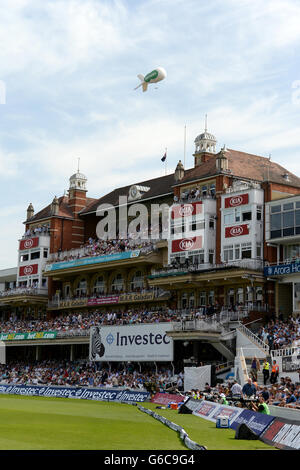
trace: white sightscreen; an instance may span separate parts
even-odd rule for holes
[[[184,367],[184,391],[189,391],[193,389],[204,390],[205,385],[206,383],[211,384],[211,365],[199,367]]]

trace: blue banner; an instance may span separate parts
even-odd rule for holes
[[[276,417],[260,413],[245,409],[231,424],[230,427],[235,430],[239,424],[244,423],[251,428],[252,431],[259,435],[264,431],[275,418]]]
[[[270,266],[264,267],[264,276],[276,276],[280,275],[299,274],[300,272],[300,263],[292,263],[290,264],[283,264],[274,266]]]
[[[67,398],[102,401],[125,402],[129,403],[136,402],[144,402],[149,399],[150,395],[148,392],[127,390],[99,388],[88,388],[66,387],[51,386],[29,385],[14,385],[4,384],[0,386],[0,394],[9,394],[27,396],[52,397]]]
[[[58,270],[62,269],[66,269],[75,267],[95,264],[116,261],[138,257],[140,254],[140,250],[136,250],[132,251],[129,251],[117,253],[109,255],[105,255],[82,258],[77,259],[68,261],[56,262],[49,264],[44,267],[46,272]]]

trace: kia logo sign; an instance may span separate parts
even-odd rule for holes
[[[38,246],[39,244],[39,238],[37,237],[33,238],[30,238],[21,240],[20,243],[20,250],[28,250]]]
[[[179,247],[181,251],[191,250],[193,248],[194,244],[195,243],[193,239],[187,238],[188,239],[184,239],[179,243]]]
[[[30,249],[33,245],[33,240],[31,239],[29,239],[25,241],[24,244],[24,248],[26,249]]]
[[[249,194],[247,193],[245,194],[232,196],[227,198],[225,198],[225,208],[229,208],[247,204],[249,203]]]
[[[31,266],[28,266],[24,267],[24,274],[27,275],[31,275],[33,272],[33,266],[29,265]]]
[[[226,227],[225,230],[225,237],[236,237],[249,234],[249,229],[247,225],[245,224],[246,225],[242,225],[230,227]]]
[[[229,205],[233,207],[236,206],[241,205],[243,201],[243,198],[241,196],[238,196],[230,198],[229,203]]]
[[[181,207],[180,207],[179,211],[179,215],[183,217],[187,217],[192,215],[194,210],[193,206],[191,204],[189,205],[185,205]]]
[[[243,231],[243,227],[239,226],[240,227],[235,227],[231,228],[230,232],[231,236],[237,236],[242,235]]]

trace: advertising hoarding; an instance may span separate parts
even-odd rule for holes
[[[114,326],[92,327],[90,334],[90,361],[118,362],[133,361],[149,362],[158,361],[173,361],[173,340],[165,333],[173,328],[171,323],[160,323],[156,324],[149,324],[118,326]]]

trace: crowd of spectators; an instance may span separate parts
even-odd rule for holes
[[[31,295],[36,293],[40,293],[39,287],[38,286],[38,282],[33,282],[31,286],[18,286],[4,290],[5,291],[0,291],[0,297],[6,297],[14,295],[27,295],[25,294]]]
[[[109,255],[135,250],[140,250],[144,254],[151,252],[156,250],[156,246],[153,240],[147,239],[148,240],[136,239],[121,239],[105,240],[89,238],[88,242],[83,245],[78,249],[74,249],[67,252],[60,251],[54,254],[49,258],[48,262],[67,261],[87,257]]]
[[[270,350],[275,350],[282,349],[290,347],[296,347],[300,346],[300,317],[295,318],[291,317],[288,321],[279,320],[272,320],[265,326],[260,329],[257,334],[258,337],[267,344],[269,345]]]
[[[162,391],[167,390],[174,381],[178,381],[178,375],[174,375],[173,371],[167,367],[163,367],[157,370],[149,368],[142,371],[135,369],[134,365],[131,363],[112,369],[105,367],[100,368],[94,363],[83,361],[74,362],[59,360],[47,360],[45,361],[31,363],[25,362],[15,362],[4,365],[0,365],[0,384],[6,384],[69,386],[98,387],[105,387],[109,388],[118,387],[132,389],[155,391]],[[183,376],[182,372],[179,376]]]
[[[215,191],[215,187],[216,186],[212,185],[210,187],[204,186],[201,187],[197,186],[193,188],[189,189],[186,190],[181,193],[179,198],[176,194],[174,197],[174,202],[177,203],[182,203],[191,202],[203,199],[210,197],[210,198],[214,198],[216,193]]]
[[[99,310],[92,312],[66,313],[62,313],[54,318],[34,320],[18,319],[12,316],[7,320],[0,320],[0,333],[7,333],[52,331],[73,332],[86,330],[88,335],[89,329],[94,326],[119,325],[126,325],[146,323],[156,323],[180,321],[181,317],[180,313],[174,311],[163,309],[157,310],[150,310],[130,309],[125,311],[104,312]]]
[[[211,306],[203,307],[196,309],[191,309],[188,313],[184,310],[177,310],[160,307],[161,308],[153,307],[148,309],[134,308],[129,308],[125,310],[121,310],[107,311],[107,309],[97,309],[90,311],[85,310],[73,312],[62,312],[52,317],[42,318],[22,318],[12,315],[7,318],[4,317],[0,319],[0,333],[20,333],[48,331],[69,332],[70,334],[80,332],[81,335],[85,330],[88,334],[89,329],[94,326],[143,324],[169,322],[177,322],[198,320],[203,321],[209,324],[218,322],[222,320],[222,314],[227,315],[227,312],[218,314],[215,308]]]
[[[249,409],[253,411],[261,411],[259,408],[263,402],[268,406],[271,405],[296,409],[300,409],[300,381],[294,383],[290,377],[281,377],[278,383],[266,386],[260,386],[250,378],[243,387],[235,380],[221,384],[217,384],[216,387],[210,387],[207,383],[203,390],[193,389],[185,394],[195,399],[202,399],[232,406],[235,406]]]
[[[22,239],[30,238],[37,235],[49,235],[50,233],[50,227],[47,225],[43,224],[32,229],[28,229],[22,237]]]

